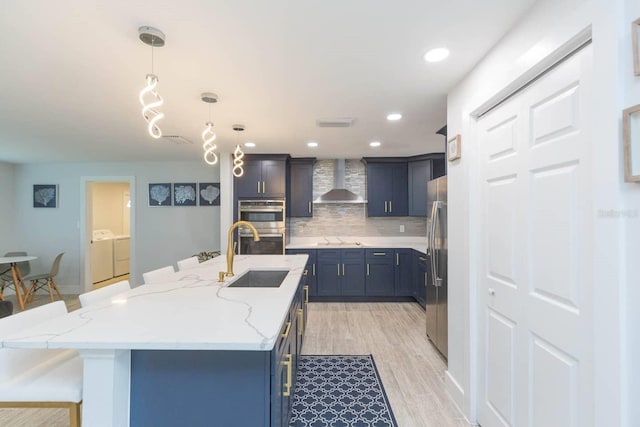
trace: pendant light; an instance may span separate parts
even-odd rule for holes
[[[215,165],[218,161],[218,157],[214,150],[218,147],[214,143],[216,136],[213,128],[214,126],[211,120],[211,105],[218,102],[218,97],[216,94],[207,92],[201,94],[201,100],[204,102],[209,104],[209,120],[205,124],[205,128],[202,134],[204,157],[205,162],[210,165]]]
[[[139,93],[139,100],[142,106],[142,116],[148,124],[148,131],[151,137],[158,139],[163,135],[158,123],[164,116],[164,114],[157,109],[163,105],[163,100],[157,90],[158,78],[154,73],[154,48],[164,46],[165,42],[165,36],[163,32],[155,28],[147,26],[143,26],[138,28],[140,40],[144,43],[151,46],[151,73],[146,75],[146,87]]]
[[[237,132],[238,138],[237,144],[233,154],[233,168],[232,172],[235,177],[241,177],[244,172],[243,168],[244,162],[243,160],[244,154],[240,146],[239,140],[240,136],[240,132],[245,131],[245,126],[241,124],[233,124],[233,130]]]

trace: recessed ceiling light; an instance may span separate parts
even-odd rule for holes
[[[313,142],[308,142],[307,145],[308,147],[313,148],[317,147],[319,143],[311,141]]]
[[[379,141],[374,141],[369,143],[370,147],[374,148],[379,147],[381,146],[381,142]]]
[[[253,148],[257,145],[253,142],[246,142],[245,141],[244,146],[249,148]]]
[[[441,61],[445,59],[449,56],[449,50],[445,48],[436,48],[427,52],[424,56],[425,61],[430,62],[437,62]]]
[[[402,114],[398,113],[391,113],[387,115],[387,120],[392,121],[396,121],[401,119],[402,118]]]

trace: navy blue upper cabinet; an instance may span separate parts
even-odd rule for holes
[[[234,184],[236,199],[259,198],[284,198],[286,194],[286,163],[287,155],[245,155],[243,168],[245,173],[240,177],[234,177]]]
[[[313,165],[316,158],[301,158],[299,159],[290,159],[287,189],[287,205],[289,217],[313,217]]]
[[[438,153],[411,157],[408,163],[408,215],[413,216],[428,216],[427,185],[428,181],[439,177],[445,175],[445,163],[444,154]]]
[[[369,217],[392,216],[408,216],[408,189],[407,162],[401,159],[393,158],[385,159],[381,158],[377,159],[365,158],[367,165],[367,212]]]

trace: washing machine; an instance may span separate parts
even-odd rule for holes
[[[115,277],[127,274],[130,272],[130,235],[118,235],[113,238],[113,276]]]
[[[114,234],[109,229],[98,229],[93,231],[91,247],[92,265],[92,282],[95,283],[110,279],[113,277],[113,242]]]

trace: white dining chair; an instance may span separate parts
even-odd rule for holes
[[[80,405],[82,400],[83,382],[83,361],[77,350],[63,349],[18,349],[3,347],[0,351],[0,408],[64,408],[69,410],[70,427],[80,427]],[[67,313],[66,304],[62,301],[57,301],[0,319],[0,338],[13,334],[18,334],[22,331]]]
[[[198,257],[194,256],[192,257],[177,261],[178,271],[180,271],[196,267],[200,264],[199,263]]]
[[[143,273],[143,280],[145,284],[167,282],[167,276],[171,276],[175,271],[173,266],[167,266],[161,268]]]
[[[125,280],[91,291],[81,294],[79,296],[81,307],[85,307],[91,305],[108,298],[127,291],[131,289],[130,284],[128,280]]]

